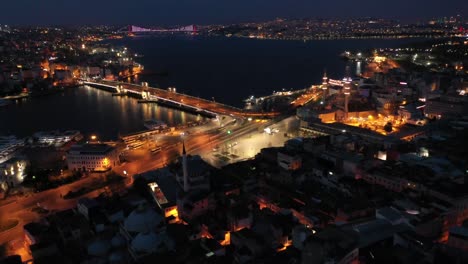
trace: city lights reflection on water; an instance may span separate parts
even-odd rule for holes
[[[21,137],[27,137],[38,131],[63,130],[80,130],[84,135],[99,134],[100,140],[108,140],[117,139],[119,135],[140,131],[145,129],[143,122],[148,119],[156,119],[166,123],[170,126],[178,125],[197,120],[201,117],[174,109],[167,108],[153,104],[139,104],[136,99],[127,97],[113,96],[108,92],[84,86],[75,88],[68,88],[62,93],[36,98],[31,98],[9,106],[0,110],[0,119],[9,126],[0,126],[0,135],[12,134]]]
[[[356,64],[356,75],[358,75],[358,76],[362,73],[361,64],[362,64],[361,61],[357,61]]]

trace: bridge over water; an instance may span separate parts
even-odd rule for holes
[[[133,25],[129,25],[129,26],[118,29],[117,32],[126,32],[130,34],[138,34],[159,33],[175,33],[179,32],[184,33],[196,33],[197,31],[197,26],[195,25],[191,25],[175,28],[147,28]]]
[[[192,112],[211,116],[224,115],[229,115],[241,117],[264,118],[271,118],[279,115],[279,112],[253,112],[242,109],[217,102],[208,100],[205,99],[158,88],[122,82],[100,80],[98,81],[88,81],[83,81],[84,84],[117,92],[132,94],[137,97],[143,99],[143,102],[150,102],[159,103],[166,106],[173,107]]]

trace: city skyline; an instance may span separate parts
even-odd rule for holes
[[[308,18],[312,17],[333,18],[378,17],[401,20],[405,22],[416,22],[436,17],[453,16],[458,15],[465,16],[468,10],[463,0],[455,0],[445,1],[442,6],[439,1],[434,0],[424,1],[410,1],[397,0],[385,5],[380,2],[365,0],[358,3],[341,0],[335,0],[319,3],[302,0],[298,0],[293,3],[277,0],[267,1],[263,0],[228,2],[223,2],[211,0],[172,2],[139,0],[132,1],[131,3],[121,0],[95,2],[88,0],[76,2],[68,1],[58,2],[49,0],[41,1],[24,0],[20,2],[12,1],[3,3],[4,10],[8,10],[0,20],[0,24],[27,25],[63,25],[130,24],[159,25],[194,24],[221,24],[247,22],[254,22],[272,19],[279,17],[286,18]]]
[[[329,0],[318,3],[308,0],[171,1],[153,0],[115,1],[18,0],[3,2],[0,20],[0,241],[0,264],[48,263],[189,263],[248,263],[433,264],[468,263],[468,102],[468,24],[466,0],[362,1]]]

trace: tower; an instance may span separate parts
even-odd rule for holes
[[[343,87],[345,99],[344,112],[345,110],[345,119],[349,118],[348,117],[349,108],[349,99],[351,91],[351,85],[350,68],[348,65],[346,68],[346,74],[343,80]]]
[[[324,102],[328,94],[328,77],[327,79],[326,71],[324,71],[324,75],[322,79],[322,89],[323,93],[322,97],[322,102]]]
[[[189,190],[188,174],[187,161],[187,156],[185,147],[185,143],[183,141],[182,159],[183,178],[183,186],[184,192],[188,192]]]

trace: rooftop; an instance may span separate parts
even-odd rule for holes
[[[449,231],[450,235],[454,235],[458,237],[465,238],[463,239],[468,239],[468,228],[464,227],[456,226],[455,227],[451,227]]]
[[[77,144],[72,146],[70,150],[70,153],[74,153],[84,155],[104,155],[114,150],[114,147],[110,146],[111,145],[100,143],[96,143],[98,144],[87,144],[79,145]]]

